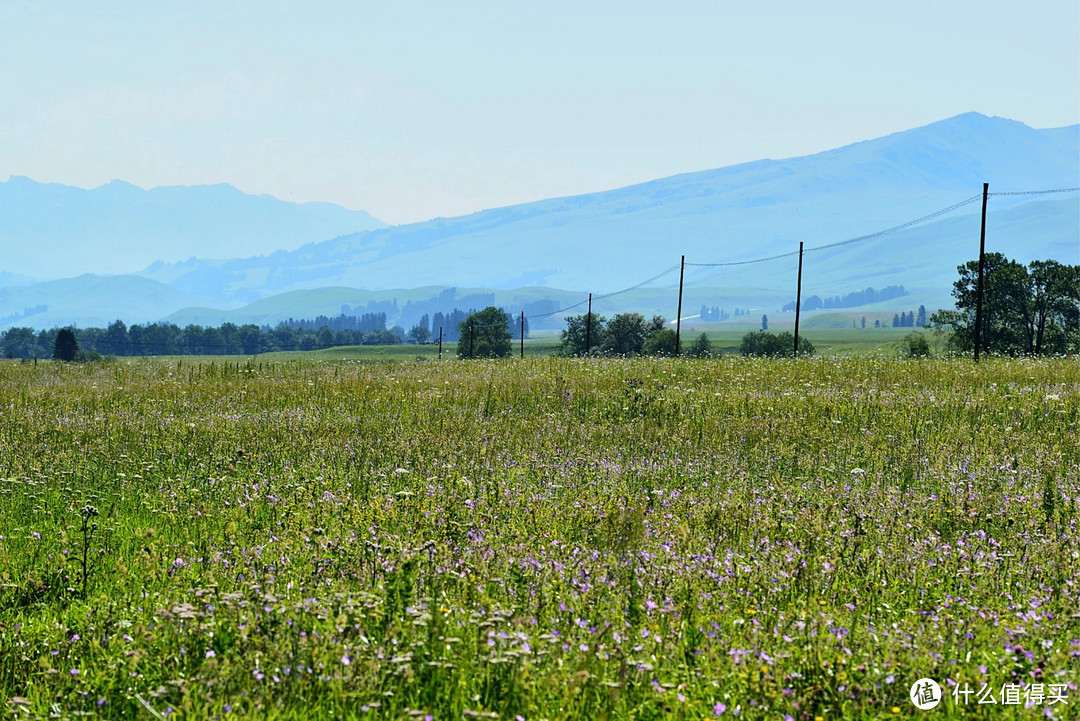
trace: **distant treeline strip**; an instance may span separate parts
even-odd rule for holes
[[[105,328],[83,328],[74,330],[80,349],[87,352],[116,356],[188,355],[251,355],[275,351],[316,350],[339,346],[401,344],[409,340],[421,343],[437,338],[440,326],[427,327],[427,316],[407,334],[399,325],[386,330],[386,313],[379,312],[352,316],[341,315],[336,317],[319,316],[313,319],[289,319],[274,327],[251,324],[238,325],[227,322],[217,327],[190,324],[182,328],[172,323],[136,324],[129,327],[119,319]],[[52,355],[58,328],[37,331],[28,327],[16,327],[0,333],[0,353],[7,358],[48,358]],[[443,340],[450,343],[459,337],[458,325],[472,312],[455,309],[445,314],[436,312],[435,321],[445,323]],[[509,325],[516,337],[520,331],[519,318],[507,313]]]
[[[807,311],[822,309],[834,309],[854,307],[890,300],[908,295],[903,285],[894,285],[877,290],[872,287],[838,296],[822,298],[817,295],[813,295],[803,299],[801,309]],[[787,312],[794,311],[797,303],[793,300],[782,307],[782,311]]]
[[[405,338],[387,330],[333,330],[325,325],[318,329],[295,329],[284,323],[273,329],[252,324],[239,325],[224,323],[219,327],[187,326],[183,328],[167,323],[127,326],[121,321],[116,321],[107,328],[88,328],[74,329],[81,350],[116,356],[189,355],[247,355],[280,350],[313,350],[342,345],[381,345],[401,343]],[[58,328],[36,332],[30,328],[10,328],[0,338],[3,356],[9,358],[51,357]]]

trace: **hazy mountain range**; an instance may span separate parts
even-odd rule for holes
[[[163,187],[145,190],[119,180],[90,190],[40,182],[14,175],[0,185],[0,247],[5,248],[0,269],[26,278],[53,279],[89,273],[121,273],[138,271],[157,261],[175,261],[198,257],[242,257],[298,248],[303,244],[353,232],[385,227],[365,211],[353,211],[328,203],[290,203],[265,195],[257,196],[244,193],[229,184]]]
[[[730,263],[796,251],[801,240],[808,249],[893,227],[976,196],[986,180],[992,193],[1080,187],[1080,126],[1037,131],[1019,122],[970,113],[919,128],[804,157],[762,161],[675,176],[615,190],[494,209],[460,217],[344,234],[337,231],[301,245],[274,239],[275,252],[231,250],[243,245],[230,239],[240,223],[228,207],[246,207],[244,243],[271,242],[251,229],[276,225],[256,218],[260,204],[279,219],[308,210],[308,230],[316,227],[311,215],[343,223],[371,217],[324,204],[297,205],[245,195],[227,186],[124,191],[133,197],[165,191],[178,199],[159,233],[147,201],[138,206],[141,220],[99,222],[96,255],[109,257],[107,228],[137,228],[147,243],[164,242],[171,252],[161,251],[136,274],[77,278],[20,286],[18,277],[0,278],[0,325],[100,324],[119,317],[131,323],[166,318],[179,322],[275,322],[283,318],[338,314],[343,306],[359,307],[376,298],[419,307],[451,285],[462,295],[487,293],[511,310],[567,305],[589,291],[604,293],[631,286],[679,263]],[[974,202],[940,218],[878,238],[805,255],[804,294],[839,295],[870,286],[904,284],[913,295],[903,305],[946,305],[956,265],[977,255],[979,202]],[[1080,198],[1075,193],[992,196],[988,212],[987,247],[1025,261],[1041,257],[1080,263]],[[688,266],[684,316],[702,304],[738,305],[770,312],[794,295],[795,257],[765,263],[724,267]],[[57,199],[49,206],[36,201],[27,207],[52,207],[50,220],[37,223],[25,209],[20,224],[0,230],[5,247],[30,234],[63,255],[62,237],[75,244],[72,255],[87,243],[61,221],[78,215]],[[674,272],[650,286],[600,302],[609,311],[629,309],[674,315]],[[180,207],[188,207],[201,228],[215,227],[211,251],[186,241]],[[41,277],[54,266],[28,262],[0,259],[0,272]],[[27,198],[35,186],[65,197],[59,189],[13,178],[0,193],[0,213],[13,182]],[[216,188],[232,198],[234,206],[207,200]],[[64,190],[84,199],[111,186],[89,191]],[[233,257],[215,259],[225,247]],[[124,205],[110,206],[122,216]]]

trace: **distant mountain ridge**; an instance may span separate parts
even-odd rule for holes
[[[284,291],[336,285],[375,289],[435,284],[503,288],[534,285],[587,289],[619,287],[673,263],[683,253],[699,262],[739,260],[791,250],[801,240],[811,246],[873,232],[947,206],[979,192],[985,180],[997,191],[1080,185],[1080,126],[1038,131],[1018,122],[971,113],[919,128],[801,158],[761,161],[674,176],[616,190],[547,200],[442,219],[358,233],[311,244],[290,252],[228,261],[194,260],[147,269],[145,275],[190,292],[244,303]],[[1025,200],[995,199],[996,209]]]
[[[145,190],[119,180],[88,190],[57,184],[40,183],[25,177],[13,176],[0,184],[0,243],[6,250],[0,260],[0,271],[42,278],[60,278],[88,273],[117,273],[137,271],[159,260],[175,261],[193,257],[242,257],[266,253],[352,232],[381,228],[385,225],[364,211],[353,211],[328,203],[291,203],[266,195],[249,195],[228,184],[160,187]]]
[[[614,190],[493,209],[459,217],[337,235],[295,248],[230,259],[197,258],[148,264],[138,276],[161,287],[151,302],[131,308],[131,321],[169,317],[178,322],[207,322],[212,318],[259,322],[336,313],[345,289],[356,289],[356,297],[424,286],[485,289],[508,301],[581,298],[586,291],[602,293],[627,287],[674,265],[684,253],[688,263],[731,263],[796,251],[800,240],[810,249],[892,227],[978,195],[985,180],[993,192],[1080,187],[1080,125],[1039,131],[1016,121],[969,113],[918,128],[799,158],[761,161],[674,176]],[[905,285],[915,303],[947,305],[957,265],[977,255],[979,203],[973,203],[947,216],[880,238],[807,255],[803,292],[829,297],[874,286]],[[988,247],[1025,262],[1041,257],[1080,263],[1080,203],[1075,193],[1049,196],[993,196],[989,210]],[[687,307],[718,304],[718,295],[743,308],[776,309],[793,299],[795,260],[730,267],[687,267]],[[67,323],[80,317],[97,317],[94,294],[82,297],[84,316],[57,314],[38,286],[21,286],[0,292],[0,318],[19,314],[21,324]],[[670,292],[634,293],[605,301],[604,312],[659,309],[671,318]],[[125,290],[109,300],[110,309],[122,304],[133,286],[125,277],[102,281]],[[25,314],[40,305],[50,305],[48,314]],[[316,291],[333,287],[343,291],[330,295]]]

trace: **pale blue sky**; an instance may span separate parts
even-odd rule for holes
[[[0,12],[0,181],[10,174],[90,188],[118,177],[143,187],[228,182],[246,191],[297,201],[324,200],[367,210],[387,222],[402,223],[556,196],[595,191],[678,173],[765,158],[802,155],[928,123],[971,110],[1016,119],[1038,128],[1080,123],[1080,12],[1076,0],[1048,0],[1033,3],[951,0],[779,2],[677,1],[412,2],[138,1],[2,0]]]

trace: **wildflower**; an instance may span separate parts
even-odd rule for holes
[[[727,709],[726,705],[721,702],[718,702],[714,705],[713,712],[716,715],[721,715],[725,713]]]

